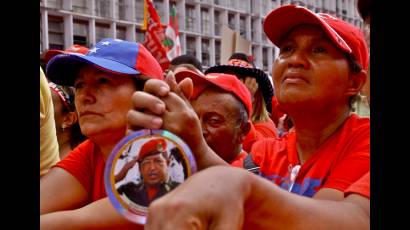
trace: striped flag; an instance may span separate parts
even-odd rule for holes
[[[177,6],[173,5],[170,8],[170,12],[169,23],[166,29],[166,38],[163,44],[166,48],[167,52],[167,56],[169,60],[171,60],[176,57],[181,55],[181,46],[179,37],[178,24],[178,20],[176,12],[176,7]]]

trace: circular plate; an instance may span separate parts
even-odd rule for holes
[[[147,208],[152,201],[172,190],[194,173],[197,169],[194,157],[187,144],[177,136],[165,130],[156,130],[144,129],[135,132],[131,132],[116,145],[109,157],[106,163],[105,174],[104,176],[106,193],[114,207],[129,220],[141,224],[145,224],[147,213]]]

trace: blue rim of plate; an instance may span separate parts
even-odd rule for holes
[[[188,145],[180,138],[171,132],[165,130],[161,130],[141,129],[143,130],[129,132],[127,136],[117,143],[107,160],[104,173],[105,190],[110,201],[116,210],[122,215],[132,222],[140,224],[145,224],[147,215],[147,207],[137,205],[133,208],[120,199],[120,195],[115,187],[114,174],[115,165],[118,159],[125,149],[135,141],[143,138],[156,137],[161,137],[171,142],[180,149],[187,168],[187,178],[197,171],[196,161]]]

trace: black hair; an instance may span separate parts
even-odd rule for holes
[[[136,76],[132,76],[132,79],[135,87],[137,91],[142,91],[144,88],[145,82],[147,81],[146,79],[142,79],[140,75],[139,77],[138,75]]]
[[[202,65],[200,61],[195,57],[189,54],[186,54],[178,56],[171,60],[170,65],[190,64],[194,66],[199,70],[202,72]]]
[[[350,70],[354,73],[358,73],[364,68],[361,65],[353,55],[348,53],[345,53],[345,56],[349,64]]]
[[[349,65],[350,71],[354,73],[358,73],[362,71],[363,67],[361,65],[353,55],[348,53],[345,53],[345,56],[347,60]],[[354,95],[349,98],[349,106],[351,111],[354,111],[354,105],[358,99],[359,95]]]
[[[249,116],[244,104],[242,102],[239,98],[235,96],[236,100],[237,99],[239,103],[239,116],[237,122],[237,124],[242,126],[244,123],[248,122]]]

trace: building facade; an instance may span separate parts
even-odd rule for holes
[[[293,4],[307,7],[316,12],[325,12],[336,16],[361,28],[363,23],[355,7],[355,0],[313,0],[295,1],[273,0],[152,0],[163,24],[168,24],[170,7],[176,4],[181,44],[183,53],[192,54],[200,60],[205,68],[215,65],[220,64],[221,37],[222,25],[226,25],[237,32],[252,43],[252,52],[256,66],[267,72],[271,72],[272,63],[277,54],[278,50],[265,36],[262,26],[264,17],[273,9],[281,5]],[[49,49],[65,49],[74,44],[78,44],[90,47],[103,38],[110,37],[131,41],[144,42],[145,35],[141,28],[143,20],[144,0],[40,0],[40,54]]]

